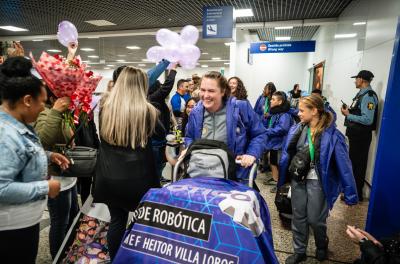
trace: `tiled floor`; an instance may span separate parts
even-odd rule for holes
[[[341,201],[337,201],[328,219],[328,235],[330,239],[329,250],[329,260],[323,263],[351,263],[359,254],[358,246],[352,243],[347,237],[345,233],[345,229],[347,224],[355,225],[360,227],[364,227],[368,207],[368,203],[364,202],[356,206],[348,207]],[[280,263],[284,263],[285,259],[293,252],[292,247],[292,234],[290,230],[282,224],[274,204],[274,194],[270,193],[271,186],[263,185],[263,180],[267,176],[260,174],[257,178],[257,184],[261,191],[261,194],[267,202],[270,211],[275,250]],[[51,258],[49,253],[48,238],[49,226],[48,212],[45,212],[41,225],[40,241],[37,264],[46,264],[51,263]],[[311,234],[307,254],[309,257],[305,263],[319,263],[313,256],[315,252],[315,245]]]

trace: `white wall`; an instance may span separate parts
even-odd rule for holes
[[[307,53],[287,53],[265,54],[253,54],[253,63],[251,66],[247,61],[247,51],[250,46],[251,39],[245,37],[243,41],[237,40],[236,45],[231,47],[234,51],[231,55],[231,63],[234,55],[235,65],[235,76],[241,78],[248,92],[248,99],[253,106],[262,92],[264,87],[267,82],[274,82],[278,90],[287,91],[292,90],[295,83],[299,83],[301,89],[307,90],[306,77]]]
[[[326,60],[324,78],[323,93],[328,99],[334,109],[338,114],[337,126],[342,132],[346,131],[343,125],[344,118],[340,113],[341,99],[350,105],[353,98],[358,91],[355,87],[354,82],[350,77],[357,74],[362,69],[370,70],[375,76],[371,85],[378,95],[380,100],[380,115],[383,108],[394,42],[395,32],[397,24],[397,18],[400,14],[400,1],[396,0],[384,0],[380,1],[368,0],[360,0],[351,2],[338,19],[338,24],[333,26],[322,26],[314,37],[316,41],[316,52],[308,54],[307,67],[312,67],[313,63],[317,63]],[[377,133],[373,133],[373,137],[370,149],[369,162],[367,169],[367,180],[372,183],[373,166],[375,159]],[[334,39],[334,34],[338,33],[357,33],[357,37],[352,39]],[[365,21],[368,23],[364,26],[353,26],[353,22]],[[369,192],[367,187],[365,192]]]

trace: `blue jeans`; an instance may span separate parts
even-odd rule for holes
[[[50,252],[53,259],[55,258],[59,249],[60,248],[68,230],[79,211],[79,208],[77,198],[77,189],[76,184],[75,186],[67,190],[60,192],[58,196],[54,199],[48,198],[48,206],[50,217],[50,225],[49,238]]]

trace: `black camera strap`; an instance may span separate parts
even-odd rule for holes
[[[310,127],[308,127],[307,135],[308,137],[308,143],[310,155],[311,161],[311,166],[313,169],[315,162],[314,163],[315,154],[315,149],[314,144],[312,140],[311,131]]]

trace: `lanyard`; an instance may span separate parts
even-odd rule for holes
[[[266,96],[264,108],[264,113],[268,113],[269,111],[269,98],[267,97]]]
[[[311,162],[314,162],[314,158],[315,152],[314,145],[312,141],[311,133],[311,129],[309,127],[307,133],[308,134],[308,138],[309,148],[310,152]]]
[[[272,117],[270,117],[268,128],[269,126],[269,128],[272,127],[273,121]]]

